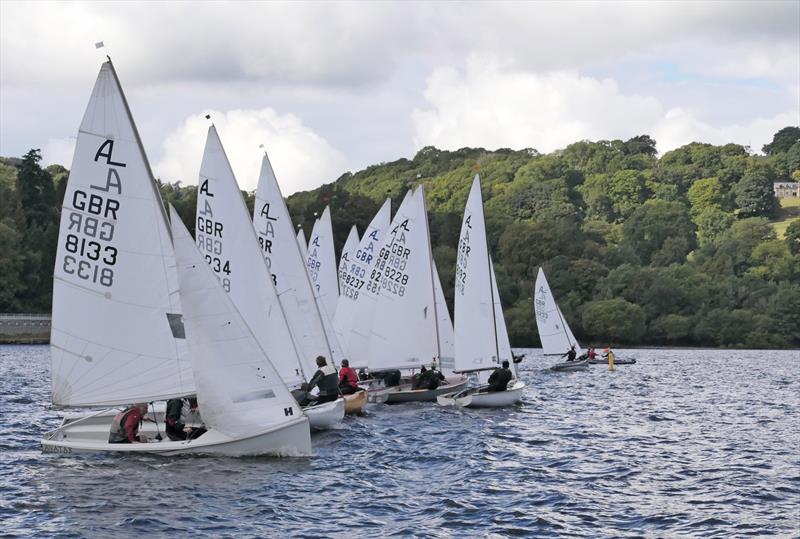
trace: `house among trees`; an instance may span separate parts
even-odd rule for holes
[[[779,198],[800,198],[800,182],[775,182],[773,185],[775,196]]]

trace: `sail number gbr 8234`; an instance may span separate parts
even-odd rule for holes
[[[109,243],[113,241],[120,201],[111,195],[122,195],[122,184],[118,170],[126,167],[126,163],[112,161],[114,141],[106,139],[100,146],[95,154],[94,161],[98,162],[103,157],[108,166],[105,185],[90,185],[88,190],[76,189],[72,192],[69,207],[65,207],[67,222],[66,234],[63,234],[65,254],[61,262],[61,268],[65,274],[75,276],[85,281],[111,287],[114,281],[114,269],[118,256],[118,249]]]

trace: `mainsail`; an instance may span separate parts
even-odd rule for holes
[[[329,345],[334,364],[338,364],[342,358],[342,349],[337,340],[332,323],[339,297],[339,291],[332,225],[329,207],[326,207],[321,217],[315,222],[309,242],[306,269],[311,282],[312,289],[318,306]]]
[[[379,291],[374,313],[368,358],[370,370],[418,368],[440,358],[441,354],[433,279],[433,268],[425,204],[424,189],[421,185],[416,192],[405,199],[394,218],[379,253],[375,269],[380,275]]]
[[[52,402],[64,406],[102,406],[163,399],[194,393],[195,387],[190,364],[186,356],[173,248],[162,202],[128,106],[112,64],[108,61],[102,65],[78,133],[73,161],[64,199],[54,274],[51,351]]]
[[[493,282],[493,271],[488,249],[482,200],[480,186],[480,177],[475,175],[465,209],[457,252],[455,288],[455,362],[457,371],[482,370],[496,368],[501,363],[495,309],[495,299],[496,287]]]
[[[328,341],[319,308],[315,299],[305,267],[306,261],[301,251],[287,207],[268,157],[265,152],[260,171],[253,215],[253,225],[256,231],[260,248],[271,274],[271,278],[286,317],[291,332],[309,377],[316,371],[315,358],[319,356],[332,357],[331,346]]]
[[[435,300],[438,319],[438,332],[440,344],[440,351],[441,355],[440,368],[446,376],[455,369],[455,365],[454,361],[455,353],[454,345],[455,341],[454,328],[453,324],[443,291],[439,274],[436,265],[435,260],[432,260],[433,268]]]
[[[369,332],[380,282],[378,272],[373,272],[383,237],[390,225],[391,202],[388,198],[374,217],[365,231],[354,257],[347,268],[333,324],[337,336],[348,356],[352,367],[366,367],[368,363]]]
[[[214,125],[209,128],[200,171],[197,201],[196,242],[205,259],[238,310],[252,329],[260,344],[287,385],[298,385],[313,373],[304,371],[265,260],[261,254],[248,210]]]
[[[534,307],[537,326],[540,338],[545,355],[561,355],[567,352],[571,346],[575,346],[577,355],[581,355],[581,348],[563,316],[552,294],[542,268],[539,268],[535,285]]]
[[[296,420],[303,413],[287,389],[252,331],[232,302],[232,294],[224,292],[218,277],[204,259],[176,212],[170,208],[182,302],[185,308],[184,317],[197,387],[198,399],[202,404],[204,422],[211,428],[234,438],[254,435]],[[255,240],[251,227],[250,240]]]

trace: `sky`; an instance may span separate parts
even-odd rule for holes
[[[255,189],[264,144],[285,195],[313,188],[372,164],[411,157],[425,145],[450,150],[466,147],[557,150],[579,140],[605,140],[650,134],[662,153],[694,141],[744,144],[757,153],[781,127],[800,124],[800,1],[546,2],[18,2],[0,1],[0,156],[20,156],[32,148],[42,148],[43,162],[70,166],[76,133],[105,53],[112,57],[156,176],[166,181],[196,184],[208,122],[204,116],[211,113],[242,189]]]

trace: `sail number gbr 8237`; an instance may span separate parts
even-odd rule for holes
[[[67,233],[64,237],[64,248],[66,252],[61,262],[61,268],[65,274],[76,276],[83,280],[109,287],[113,286],[114,276],[113,266],[117,263],[118,249],[110,244],[114,237],[117,214],[120,209],[120,201],[111,195],[122,195],[122,184],[118,170],[126,167],[126,163],[114,162],[112,156],[114,141],[106,139],[95,153],[94,162],[104,158],[108,166],[105,186],[89,185],[89,190],[75,189],[69,201],[70,207],[65,207],[67,222]]]

